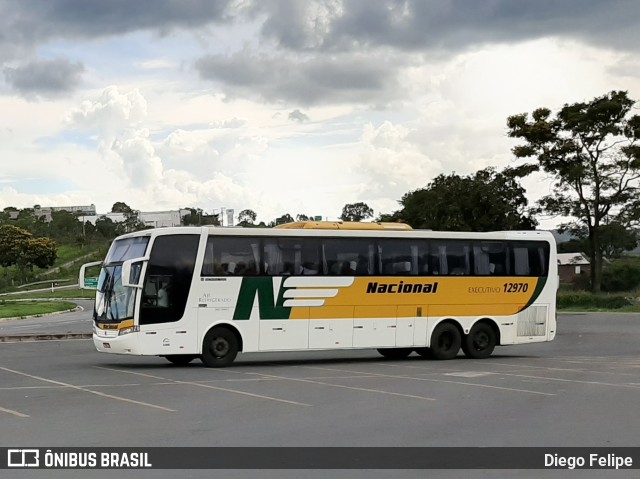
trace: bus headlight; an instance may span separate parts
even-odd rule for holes
[[[119,331],[118,335],[120,336],[136,332],[139,332],[139,326],[132,326],[130,327],[124,328]]]

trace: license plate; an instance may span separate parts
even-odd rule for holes
[[[110,347],[110,343],[108,343],[104,342],[103,345],[104,348],[106,349],[110,349],[111,345]]]

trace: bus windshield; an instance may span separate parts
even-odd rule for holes
[[[122,262],[128,260],[144,256],[150,237],[135,237],[116,241],[109,252],[99,276],[94,313],[94,321],[120,321],[133,318],[136,294],[136,289],[122,286]]]

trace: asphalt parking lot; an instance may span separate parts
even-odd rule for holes
[[[198,362],[183,368],[173,366],[161,358],[105,355],[95,352],[91,341],[83,340],[0,343],[0,446],[78,447],[125,446],[489,446],[640,446],[640,314],[561,315],[556,342],[499,348],[488,360],[467,360],[461,355],[453,361],[428,361],[415,355],[401,361],[385,360],[374,351],[247,354],[240,357],[235,365],[226,369],[206,369]],[[532,471],[493,476],[485,471],[461,471],[457,476],[448,471],[430,471],[428,477],[433,477],[509,477],[557,477],[564,472],[585,477],[640,477],[636,471]],[[136,471],[136,477],[177,477],[174,473],[163,476],[160,471]],[[179,477],[213,477],[200,471],[185,471]],[[383,470],[361,476],[352,471],[344,477],[382,477]],[[427,477],[414,471],[402,471],[394,477]],[[53,471],[30,471],[38,477],[53,477]],[[272,471],[258,477],[285,477]],[[327,471],[318,471],[313,477],[327,477]],[[69,477],[69,471],[57,471],[61,477]],[[28,477],[12,471],[12,477]]]

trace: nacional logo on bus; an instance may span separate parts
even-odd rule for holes
[[[277,277],[243,277],[233,318],[235,320],[246,320],[250,318],[254,302],[257,299],[261,319],[289,319],[292,307],[320,307],[324,305],[326,299],[336,297],[341,289],[349,287],[355,282],[353,277],[296,277],[287,278]]]
[[[438,286],[438,282],[422,284],[406,283],[402,281],[398,283],[387,283],[369,282],[367,288],[367,294],[382,293],[389,293],[393,294],[404,293],[437,293]]]

